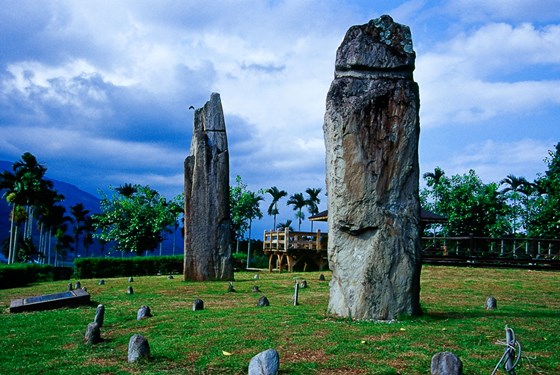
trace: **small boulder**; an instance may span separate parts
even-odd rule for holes
[[[497,308],[497,301],[495,297],[491,296],[490,296],[486,299],[485,308],[487,310],[493,310]]]
[[[257,274],[255,274],[253,278],[255,280],[259,280],[259,275]]]
[[[133,282],[134,281],[133,277],[129,277],[128,282]]]
[[[106,280],[103,279],[99,280],[98,285],[105,285],[105,281]]]
[[[135,362],[143,358],[148,358],[150,355],[150,347],[148,341],[143,335],[135,334],[130,338],[128,346],[128,362]]]
[[[431,365],[431,375],[463,375],[462,368],[463,367],[462,362],[454,353],[450,352],[440,352],[435,354],[432,358]]]
[[[252,292],[255,293],[259,293],[260,291],[259,287],[258,285],[254,285],[252,288]]]
[[[100,326],[97,322],[93,322],[88,324],[85,335],[84,340],[87,344],[92,345],[101,342]]]
[[[73,285],[72,283],[68,283],[67,291],[68,289],[68,291],[72,291],[73,289]]]
[[[305,280],[301,280],[299,283],[299,287],[302,289],[304,289],[308,287],[307,281]]]
[[[78,280],[75,284],[75,289],[81,289],[81,282],[79,281]]]
[[[249,375],[276,375],[278,372],[280,363],[279,362],[279,356],[278,352],[274,349],[268,349],[256,355],[250,360],[248,372]]]
[[[147,318],[152,317],[151,310],[149,306],[144,305],[140,307],[137,313],[137,320],[141,320]]]
[[[236,290],[234,288],[233,282],[229,282],[228,287],[227,293],[228,291],[228,293],[231,292],[236,292]]]
[[[270,303],[266,296],[263,296],[259,298],[257,305],[259,307],[263,307],[270,306]]]
[[[173,275],[168,275],[167,279],[171,280],[175,278],[174,277]]]
[[[204,304],[202,300],[200,299],[196,299],[193,303],[193,311],[197,311],[205,309],[204,308]]]
[[[325,281],[326,280],[324,274],[320,274],[319,279],[319,281]]]
[[[131,287],[133,286],[128,286],[127,291],[128,294],[133,294],[134,292],[133,288]]]

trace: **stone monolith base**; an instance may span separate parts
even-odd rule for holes
[[[361,320],[391,320],[403,315],[415,315],[421,312],[419,301],[421,263],[419,229],[419,176],[418,153],[419,127],[419,90],[412,77],[415,57],[409,28],[396,23],[387,15],[363,25],[351,27],[337,51],[334,80],[328,92],[324,127],[327,156],[327,180],[329,223],[329,263],[333,273],[330,290],[329,313]]]

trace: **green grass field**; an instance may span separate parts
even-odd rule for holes
[[[98,280],[80,280],[92,295],[92,306],[28,313],[10,314],[8,309],[11,299],[65,291],[68,281],[40,283],[23,288],[0,290],[0,374],[246,374],[250,358],[262,350],[274,347],[280,354],[280,374],[430,374],[431,356],[440,351],[453,351],[463,360],[465,374],[490,374],[505,349],[496,342],[505,338],[505,325],[513,328],[523,347],[523,357],[517,369],[517,374],[560,374],[560,273],[521,270],[481,269],[424,266],[422,273],[421,298],[424,316],[391,323],[356,322],[327,315],[330,273],[326,272],[327,282],[319,281],[319,273],[277,273],[259,272],[260,280],[253,281],[253,273],[235,273],[235,293],[227,293],[227,282],[186,283],[178,276],[171,280],[164,276],[136,277],[132,284],[135,294],[127,295],[128,278],[106,279],[106,286],[97,285]],[[134,364],[127,363],[127,341],[136,332],[149,339],[152,356],[150,360]],[[89,347],[83,341],[87,324],[93,320],[98,302],[106,305],[105,323],[101,331],[103,342]],[[299,307],[292,304],[295,278],[306,279],[310,287],[300,290]],[[154,317],[140,321],[136,321],[136,312],[141,305],[150,305]],[[498,310],[484,310],[484,302],[490,294],[498,299]],[[204,301],[205,310],[192,312],[192,303],[197,297]],[[255,307],[260,295],[266,295],[272,305],[263,308]],[[250,292],[255,283],[260,287],[262,294]]]

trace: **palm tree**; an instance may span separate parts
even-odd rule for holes
[[[288,229],[289,231],[293,231],[293,230],[292,226],[291,228],[292,220],[288,219],[285,223],[279,223],[276,228],[278,230],[283,230]]]
[[[83,203],[78,203],[70,207],[70,212],[72,216],[74,225],[73,231],[74,237],[74,245],[75,257],[78,257],[79,243],[79,237],[83,232],[85,228],[84,227],[86,223],[87,217],[90,212],[90,210],[85,209]]]
[[[248,229],[249,233],[248,240],[247,265],[247,269],[250,265],[251,243],[251,235],[252,223],[253,219],[258,218],[262,218],[263,216],[259,206],[259,202],[263,200],[263,197],[254,192],[248,192],[248,211],[246,216],[249,221]]]
[[[133,185],[129,183],[126,183],[114,189],[119,193],[119,194],[125,197],[130,197],[138,191],[137,186]]]
[[[500,181],[500,185],[507,185],[499,193],[505,196],[510,195],[513,202],[513,211],[512,220],[513,234],[516,235],[517,233],[517,220],[519,213],[521,209],[520,205],[520,201],[521,195],[524,195],[526,199],[532,184],[523,176],[518,177],[512,174],[510,174]]]
[[[302,221],[305,217],[301,209],[307,205],[307,201],[304,197],[302,193],[297,193],[290,196],[287,202],[287,205],[292,205],[294,210],[296,213],[295,215],[298,220],[298,231],[301,231],[301,223]]]
[[[439,203],[441,198],[439,195],[438,189],[441,183],[445,173],[440,167],[436,167],[433,172],[427,172],[423,174],[423,178],[426,180],[428,187],[433,187],[435,203]]]
[[[279,190],[276,186],[274,186],[264,191],[272,196],[272,201],[267,211],[268,215],[273,216],[274,220],[274,223],[273,228],[276,228],[276,221],[277,215],[279,212],[277,206],[278,201],[283,197],[287,196],[287,192],[283,190]]]
[[[309,188],[305,190],[308,196],[306,200],[306,204],[310,215],[315,215],[319,212],[318,208],[318,204],[320,204],[320,200],[319,195],[323,189],[319,188]],[[311,231],[313,231],[313,221],[311,221]]]

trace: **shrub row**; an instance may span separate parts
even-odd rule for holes
[[[0,265],[0,289],[19,287],[27,285],[34,282],[46,281],[69,280],[73,273],[73,269],[70,267],[56,267],[49,265],[27,264],[13,264],[9,265]]]
[[[104,278],[119,277],[136,276],[155,275],[159,273],[165,274],[174,273],[181,273],[183,269],[183,256],[157,256],[143,257],[121,258],[80,258],[74,260],[75,270],[78,278]]]

